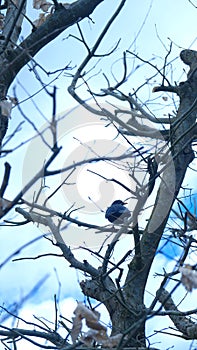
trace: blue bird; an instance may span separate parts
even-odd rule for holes
[[[131,215],[130,211],[123,205],[126,204],[126,203],[120,200],[117,200],[113,202],[110,207],[108,207],[105,214],[105,218],[112,223],[117,224],[125,223],[124,222],[124,218],[129,218]]]

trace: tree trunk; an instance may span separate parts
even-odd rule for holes
[[[197,107],[197,68],[189,76],[188,80],[176,87],[159,87],[157,91],[167,90],[175,92],[180,96],[180,104],[175,121],[171,124],[170,133],[171,157],[167,161],[167,165],[162,174],[162,179],[151,216],[145,229],[140,242],[141,260],[141,264],[139,264],[139,257],[135,256],[129,265],[128,273],[122,290],[118,290],[113,284],[113,291],[103,298],[100,297],[101,290],[105,291],[110,289],[107,281],[105,281],[105,285],[97,280],[98,288],[96,295],[92,290],[91,283],[94,281],[88,281],[90,289],[83,288],[84,294],[91,296],[104,303],[110,315],[112,324],[112,334],[121,333],[126,336],[124,338],[126,347],[146,347],[145,333],[146,309],[144,305],[144,294],[146,284],[154,257],[169,217],[172,206],[180,189],[189,165],[194,158],[194,153],[192,149],[192,140],[195,126]],[[173,196],[168,202],[167,190]],[[162,214],[165,206],[166,215],[162,218]],[[192,57],[196,58],[196,52]],[[103,281],[101,274],[100,281]],[[175,180],[173,185],[173,178]]]

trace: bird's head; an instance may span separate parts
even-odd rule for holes
[[[128,203],[121,201],[123,200],[116,200],[110,205],[123,205]]]

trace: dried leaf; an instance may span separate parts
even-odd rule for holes
[[[1,110],[1,114],[4,116],[10,117],[12,106],[12,102],[11,102],[7,100],[2,100],[0,103]]]
[[[83,318],[84,318],[89,321],[95,321],[99,320],[100,316],[100,313],[98,312],[93,311],[89,309],[84,305],[82,303],[78,303],[77,307],[74,311],[75,316],[76,315],[80,315],[82,319]]]
[[[13,105],[17,105],[18,103],[18,99],[15,97],[8,96],[9,100]]]
[[[39,13],[39,18],[33,22],[35,26],[35,27],[39,27],[40,26],[46,21],[49,16],[51,16],[51,14],[49,14],[41,13],[40,15]]]
[[[89,330],[92,332],[92,336],[95,341],[100,344],[101,344],[109,338],[106,331],[100,331],[92,330],[93,329]]]
[[[188,265],[184,266],[186,267],[180,267],[179,270],[182,274],[181,279],[182,284],[184,285],[187,291],[191,292],[192,290],[197,288],[197,271],[192,269],[192,266]]]
[[[80,337],[80,342],[81,342],[87,346],[88,347],[92,347],[94,343],[94,340],[92,336],[88,336],[86,332],[86,334],[84,336]]]
[[[73,344],[75,344],[77,339],[78,339],[79,334],[81,333],[82,327],[82,318],[78,315],[75,317],[73,317],[73,326],[70,334],[71,336],[71,337]]]
[[[107,335],[106,331],[98,331],[91,329],[80,338],[80,342],[81,341],[88,346],[92,346],[95,341],[98,344],[104,346],[102,347],[107,347],[111,348],[114,347],[118,345],[122,337],[122,334],[118,334],[114,336],[110,337]]]
[[[107,334],[107,328],[99,322],[100,317],[100,313],[97,311],[91,310],[81,303],[79,303],[74,311],[75,316],[73,319],[73,327],[71,331],[71,336],[73,344],[75,344],[77,340],[82,329],[82,319],[86,319],[86,324],[90,329],[84,335],[80,337],[80,341],[84,343],[87,346],[92,346],[94,342],[103,346],[111,348],[117,346],[123,334],[118,334],[114,336],[110,337]]]
[[[43,2],[40,7],[43,12],[47,12],[49,9],[53,4],[49,2]]]
[[[98,344],[102,344],[103,341],[108,339],[108,337],[106,333],[106,331],[98,331],[91,329],[87,331],[89,332],[84,333],[84,334],[80,339],[80,341],[87,345],[92,345],[95,340]]]
[[[95,329],[103,329],[103,326],[99,324],[98,319],[99,321],[100,315],[100,314],[89,309],[84,305],[82,303],[78,303],[78,304],[75,310],[74,311],[75,317],[73,317],[73,326],[71,332],[71,336],[73,344],[75,344],[77,339],[78,338],[82,328],[82,319],[86,318],[85,319],[87,324],[89,321],[89,325],[96,327],[98,327]]]
[[[40,9],[41,5],[43,1],[44,0],[33,0],[33,8],[36,9]]]
[[[7,209],[9,207],[11,207],[12,201],[10,201],[6,199],[0,197],[0,215],[3,215],[6,208]]]
[[[47,12],[49,9],[53,4],[45,0],[33,0],[33,8],[35,9],[39,9],[37,10],[41,9],[43,12]]]
[[[0,197],[0,209],[4,210],[5,209],[10,206],[12,202],[11,201]]]
[[[95,330],[106,330],[106,327],[105,327],[100,323],[97,321],[97,322],[89,320],[86,320],[86,323],[87,327],[88,327]]]
[[[45,22],[45,14],[41,13],[43,14],[39,14],[39,18],[32,23],[36,26],[34,27],[38,27]]]
[[[118,346],[119,343],[122,337],[122,334],[118,334],[116,335],[111,337],[107,337],[109,338],[105,341],[103,341],[102,346],[104,347],[108,347],[110,348]]]

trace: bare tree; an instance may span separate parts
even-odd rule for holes
[[[84,277],[79,284],[84,295],[97,301],[105,306],[110,316],[111,326],[111,334],[107,336],[107,329],[99,320],[98,311],[78,304],[72,326],[67,326],[62,319],[60,323],[68,335],[62,337],[58,329],[58,308],[56,303],[56,317],[53,330],[45,325],[32,324],[32,329],[0,327],[2,342],[8,348],[11,340],[16,350],[19,338],[27,340],[37,347],[46,348],[65,349],[79,346],[83,343],[87,346],[99,345],[109,347],[141,349],[150,348],[145,330],[146,322],[151,318],[162,315],[170,318],[179,336],[187,340],[197,339],[197,326],[194,317],[196,310],[179,311],[178,305],[179,301],[174,300],[174,292],[183,284],[188,292],[197,287],[196,265],[186,264],[188,255],[195,249],[196,240],[192,233],[196,228],[196,213],[189,210],[180,195],[186,172],[195,158],[194,146],[196,138],[197,52],[193,50],[181,50],[179,60],[190,68],[185,81],[172,85],[168,78],[169,61],[171,46],[160,68],[129,50],[124,52],[121,60],[123,75],[113,84],[107,74],[103,75],[104,85],[97,93],[93,85],[95,62],[105,58],[110,59],[118,46],[119,42],[105,54],[99,52],[100,45],[125,5],[126,0],[120,2],[93,45],[89,45],[80,26],[80,21],[89,16],[103,0],[79,0],[70,4],[61,4],[54,0],[52,4],[42,1],[35,1],[34,5],[44,10],[39,19],[34,24],[25,12],[26,0],[12,1],[7,0],[0,8],[2,12],[2,24],[0,65],[1,69],[0,85],[1,107],[1,156],[3,160],[9,152],[3,143],[8,126],[9,117],[13,103],[18,104],[19,112],[24,113],[16,96],[8,100],[8,90],[18,73],[28,62],[32,62],[32,69],[43,90],[51,97],[53,104],[52,117],[46,128],[50,133],[49,139],[45,135],[45,130],[39,131],[31,119],[36,134],[49,152],[48,157],[42,159],[42,165],[15,197],[7,200],[4,195],[8,185],[11,168],[9,164],[5,162],[5,171],[0,191],[1,203],[0,213],[2,218],[14,208],[25,225],[35,223],[45,227],[50,236],[44,235],[46,239],[50,239],[53,246],[58,247],[63,258],[70,263],[70,267],[82,271]],[[75,24],[79,34],[75,38],[87,53],[75,71],[70,73],[71,83],[68,89],[70,94],[82,108],[107,126],[112,126],[119,137],[129,145],[118,153],[112,150],[110,155],[97,152],[92,145],[83,145],[86,150],[90,151],[91,157],[72,159],[69,164],[59,168],[56,162],[62,151],[59,141],[58,127],[65,118],[56,116],[56,86],[51,91],[43,82],[36,70],[39,66],[34,57],[38,51],[49,43],[62,32]],[[128,193],[128,198],[132,206],[130,217],[115,225],[100,226],[77,219],[72,213],[79,209],[74,205],[62,212],[52,209],[48,203],[50,199],[58,197],[58,192],[64,185],[68,186],[72,183],[72,177],[82,165],[93,163],[111,164],[116,168],[123,168],[132,180],[132,187],[128,187],[120,179],[108,178],[102,173],[92,171],[93,175],[104,179],[108,184],[114,183]],[[161,284],[153,297],[150,305],[145,305],[144,297],[151,267],[163,235],[168,244],[172,238],[180,248],[180,253],[173,270],[169,272],[164,271]],[[160,77],[162,84],[153,87],[153,94],[165,92],[177,108],[175,113],[160,118],[139,99],[140,91],[156,76]],[[82,261],[73,252],[62,232],[71,230],[69,224],[94,234],[96,232],[104,236],[98,249],[82,247],[88,257]],[[129,61],[131,57],[153,69],[154,75],[145,83],[128,93],[124,88],[129,76]],[[42,197],[46,182],[64,173],[64,181],[52,191],[46,199]],[[28,21],[32,27],[32,33],[19,43],[19,36],[24,21]],[[131,246],[117,255],[121,236],[126,234],[131,240]],[[89,332],[82,335],[82,318],[86,320]],[[94,264],[89,263],[89,256],[94,256],[98,261]],[[47,340],[47,345],[42,345],[36,338]],[[1,264],[2,268],[15,254],[15,253]],[[16,316],[14,310],[3,310],[8,313]],[[169,222],[174,214],[173,225]],[[46,280],[42,279],[36,289]],[[29,190],[34,194],[30,199]],[[174,103],[174,93],[178,101]],[[94,101],[89,104],[89,96]],[[147,204],[151,197],[151,207]],[[19,224],[10,220],[9,224]],[[87,94],[84,98],[84,86]],[[170,289],[166,288],[170,280]],[[70,345],[70,336],[74,345]],[[108,104],[102,101],[109,100]]]

